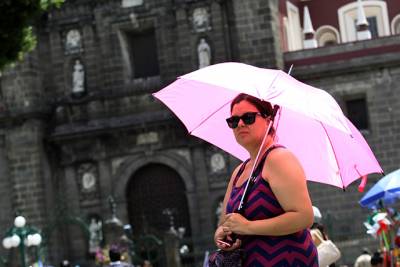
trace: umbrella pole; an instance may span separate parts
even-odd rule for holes
[[[254,171],[254,170],[256,166],[262,149],[264,145],[271,127],[272,127],[273,121],[273,119],[271,119],[268,125],[266,132],[264,136],[261,144],[257,153],[256,158],[254,162],[250,173],[250,177],[247,180],[245,188],[240,201],[239,205],[238,210],[241,210],[243,205],[244,198]],[[255,178],[254,176],[253,178]]]

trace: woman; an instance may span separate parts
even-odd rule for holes
[[[227,119],[228,126],[232,128],[236,141],[248,151],[251,158],[237,167],[232,174],[224,199],[224,208],[220,219],[220,223],[215,233],[214,239],[218,248],[224,250],[232,250],[242,247],[246,253],[244,266],[318,266],[317,253],[308,230],[313,221],[313,211],[307,188],[304,171],[295,156],[287,149],[277,146],[274,142],[274,128],[270,129],[264,145],[260,148],[272,114],[272,108],[269,103],[245,94],[240,94],[231,103],[231,117]],[[266,159],[259,162],[262,166],[261,171],[254,184],[249,190],[245,210],[245,217],[236,212],[239,202],[259,149],[260,155],[265,155]],[[231,245],[223,241],[229,240],[232,233],[240,237]]]

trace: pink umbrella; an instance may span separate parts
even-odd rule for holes
[[[176,81],[153,95],[168,106],[180,119],[191,134],[207,141],[242,160],[248,159],[249,153],[236,142],[232,130],[227,126],[225,119],[230,117],[230,102],[240,93],[245,93],[281,106],[274,123],[277,130],[278,143],[284,145],[294,153],[302,163],[308,180],[329,184],[342,188],[346,187],[355,180],[368,174],[376,172],[381,173],[382,169],[362,135],[344,115],[336,101],[326,92],[298,81],[289,75],[279,70],[258,68],[247,64],[230,62],[212,65],[179,77]]]

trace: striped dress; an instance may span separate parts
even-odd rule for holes
[[[311,236],[308,230],[303,230],[292,234],[281,236],[243,236],[239,237],[242,241],[242,248],[245,250],[246,256],[244,267],[266,266],[309,266],[318,267],[317,249],[313,243]],[[260,172],[254,184],[249,190],[247,200],[245,207],[245,217],[249,220],[256,220],[272,218],[284,213],[284,211],[271,189],[267,181],[262,178]],[[234,180],[232,191],[227,206],[226,213],[231,213],[237,210],[246,183],[239,187],[236,186],[237,181],[244,169],[246,161],[242,166]],[[265,154],[264,159],[268,153],[271,149]],[[264,160],[260,163],[263,164]]]

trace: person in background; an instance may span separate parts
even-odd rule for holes
[[[134,267],[131,264],[124,262],[121,261],[121,253],[119,249],[117,247],[111,246],[109,250],[109,253],[110,263],[109,267]]]
[[[355,262],[354,267],[371,267],[371,259],[370,250],[369,252],[368,248],[363,248],[362,253],[360,256],[358,256]]]
[[[375,251],[371,258],[371,266],[374,267],[383,267],[383,257],[382,257],[380,252],[378,250],[376,253]]]
[[[314,221],[311,227],[311,228],[310,232],[314,243],[318,248],[318,246],[321,242],[317,235],[319,235],[320,238],[321,236],[323,240],[328,240],[328,236],[327,235],[324,227],[322,223],[322,215],[320,211],[316,206],[312,206],[313,210],[314,217]]]
[[[328,240],[329,238],[322,223],[322,215],[320,211],[316,206],[312,206],[313,210],[314,217],[314,221],[311,227],[310,231],[312,239],[314,243],[317,247],[321,244],[321,239],[324,240]],[[336,267],[335,263],[333,263],[328,266],[330,267]]]
[[[71,266],[69,261],[67,260],[63,260],[62,262],[61,260],[60,267],[70,267]]]
[[[153,267],[153,266],[149,260],[144,260],[143,265],[142,267]]]

